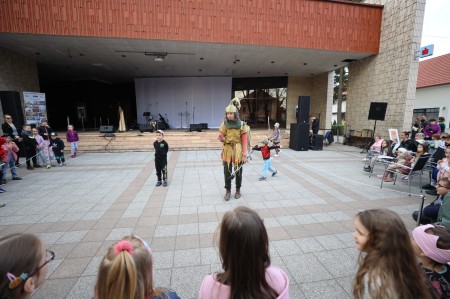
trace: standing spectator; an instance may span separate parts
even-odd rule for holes
[[[54,153],[55,158],[57,162],[60,167],[66,165],[65,160],[64,153],[63,151],[65,147],[64,142],[59,138],[55,132],[52,132],[51,135],[52,142],[51,146]]]
[[[441,128],[441,133],[445,132],[446,126],[445,122],[445,118],[441,116],[438,118],[439,124],[439,125]]]
[[[67,142],[70,142],[71,146],[71,156],[72,158],[76,158],[78,148],[78,144],[79,138],[76,130],[74,130],[74,126],[72,125],[68,125],[68,130],[66,133],[66,138]]]
[[[12,141],[17,145],[20,150],[20,143],[22,140],[21,136],[20,138],[20,133],[21,133],[18,128],[13,122],[11,115],[7,114],[4,115],[5,123],[2,124],[2,128],[3,134],[10,136]],[[19,159],[19,155],[17,155],[17,157],[15,161],[15,165],[16,167],[20,167]]]
[[[23,143],[25,151],[27,168],[29,170],[34,170],[34,169],[37,165],[36,153],[37,143],[33,135],[31,130],[31,126],[27,124],[26,123],[23,127],[22,134]],[[33,163],[33,165],[31,165],[31,160]]]
[[[50,147],[51,141],[52,143],[51,137],[51,133],[54,132],[52,128],[51,128],[46,120],[42,120],[41,122],[41,126],[39,128],[38,126],[39,135],[43,136],[44,144],[48,147],[46,148]],[[43,153],[48,155],[49,162],[53,157],[53,151],[49,150],[48,150]]]
[[[280,144],[281,140],[281,133],[279,128],[280,124],[278,122],[274,124],[274,129],[272,135],[269,139],[273,144],[273,145],[277,146]],[[276,152],[274,156],[277,157],[280,151],[280,149],[278,148],[276,148],[275,151]]]
[[[319,129],[320,125],[320,120],[314,116],[310,116],[311,127],[311,131],[313,135],[318,134]]]
[[[409,234],[402,220],[399,215],[392,211],[384,209],[375,209],[373,210],[366,210],[358,213],[354,220],[355,230],[352,234],[355,240],[356,249],[360,251],[358,263],[358,268],[353,286],[353,298],[357,299],[368,298],[402,298],[406,299],[419,298],[423,299],[432,298],[426,286],[425,280],[422,277],[416,261]]]
[[[422,130],[430,123],[427,120],[427,116],[425,115],[424,114],[421,118],[420,122],[421,122],[421,128]]]
[[[4,193],[5,191],[2,187],[4,186],[3,179],[3,173],[2,169],[1,169],[4,163],[2,161],[3,157],[5,153],[6,152],[2,149],[2,145],[7,141],[2,137],[0,137],[0,193]],[[4,203],[0,203],[0,207],[6,206],[5,205]]]
[[[228,201],[231,195],[231,184],[233,169],[234,168],[236,180],[235,182],[236,186],[235,199],[239,199],[241,195],[240,191],[242,182],[243,164],[247,162],[247,154],[249,141],[248,136],[250,132],[249,126],[239,118],[239,110],[241,106],[238,98],[233,98],[228,106],[226,107],[224,120],[220,126],[218,140],[223,143],[221,157],[223,162],[225,186],[226,192],[223,200]]]
[[[157,130],[156,135],[157,140],[154,142],[155,156],[155,167],[158,181],[157,182],[156,187],[163,185],[164,187],[168,187],[167,178],[167,154],[169,149],[169,145],[164,139],[164,132],[161,130]]]
[[[411,128],[411,135],[410,135],[412,140],[416,139],[415,138],[416,133],[420,133],[421,131],[421,125],[420,118],[416,117],[415,121]]]
[[[6,183],[6,173],[9,167],[12,175],[12,179],[15,180],[19,180],[23,179],[17,176],[15,162],[17,157],[16,153],[20,150],[19,149],[15,143],[14,143],[9,135],[5,135],[3,136],[6,140],[6,142],[1,146],[4,153],[2,157],[2,161],[5,163],[2,166],[3,177],[2,182],[3,184]]]
[[[36,154],[41,160],[43,164],[40,164],[39,168],[40,167],[46,167],[47,169],[51,168],[51,166],[48,153],[49,148],[48,147],[45,143],[43,138],[40,134],[39,136],[38,129],[33,127],[32,132],[37,144],[36,150]]]
[[[426,140],[431,140],[433,134],[441,134],[441,128],[439,124],[437,124],[436,119],[430,119],[429,123],[423,130],[425,137]]]

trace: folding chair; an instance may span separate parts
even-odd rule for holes
[[[382,188],[384,182],[384,178],[388,173],[392,173],[394,177],[394,181],[393,184],[395,185],[397,178],[398,175],[403,175],[408,176],[408,188],[409,196],[411,196],[411,181],[415,176],[419,176],[420,182],[420,191],[422,194],[422,178],[423,170],[427,163],[430,157],[429,153],[421,156],[415,162],[413,166],[414,167],[408,167],[401,164],[394,163],[392,163],[396,165],[400,165],[404,168],[408,169],[409,171],[407,174],[403,173],[397,171],[397,169],[393,170],[389,170],[387,166],[385,170],[381,182],[380,188]]]

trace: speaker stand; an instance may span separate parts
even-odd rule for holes
[[[361,153],[365,153],[369,151],[370,145],[374,139],[376,127],[377,120],[375,120],[373,133],[372,134],[371,138],[367,144],[366,145],[361,152]],[[369,138],[368,136],[367,138]]]

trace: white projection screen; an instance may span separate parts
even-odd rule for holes
[[[232,77],[180,77],[178,78],[143,78],[135,79],[136,100],[138,123],[144,124],[147,120],[143,113],[149,111],[154,119],[159,119],[159,114],[168,119],[170,128],[187,128],[187,124],[192,124],[207,123],[209,128],[218,128],[223,120],[225,107],[229,104],[232,94]],[[189,114],[186,120],[186,112]]]

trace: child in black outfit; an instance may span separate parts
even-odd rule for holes
[[[164,132],[161,130],[156,130],[156,136],[157,140],[153,143],[155,150],[155,166],[158,180],[156,184],[157,187],[162,185],[165,187],[168,185],[167,180],[167,153],[169,149],[169,145],[164,139]]]
[[[65,146],[64,142],[59,138],[55,132],[52,132],[51,135],[51,147],[52,147],[55,158],[59,166],[61,167],[66,165],[65,160],[64,154],[63,149],[64,151]]]
[[[33,135],[31,131],[31,126],[27,124],[25,124],[24,126],[23,124],[23,129],[21,135],[23,142],[25,150],[26,158],[27,169],[30,170],[34,170],[37,166],[36,151],[38,147],[38,144]],[[33,163],[33,165],[31,165],[31,160]]]
[[[264,140],[262,141],[261,142],[261,146],[256,145],[253,149],[254,150],[261,151],[264,162],[264,165],[262,171],[262,175],[259,179],[260,181],[264,181],[267,179],[267,175],[268,171],[272,172],[272,177],[276,175],[277,174],[277,170],[272,167],[271,164],[270,150],[280,148],[280,146],[276,145],[268,146],[269,141],[268,140]]]

